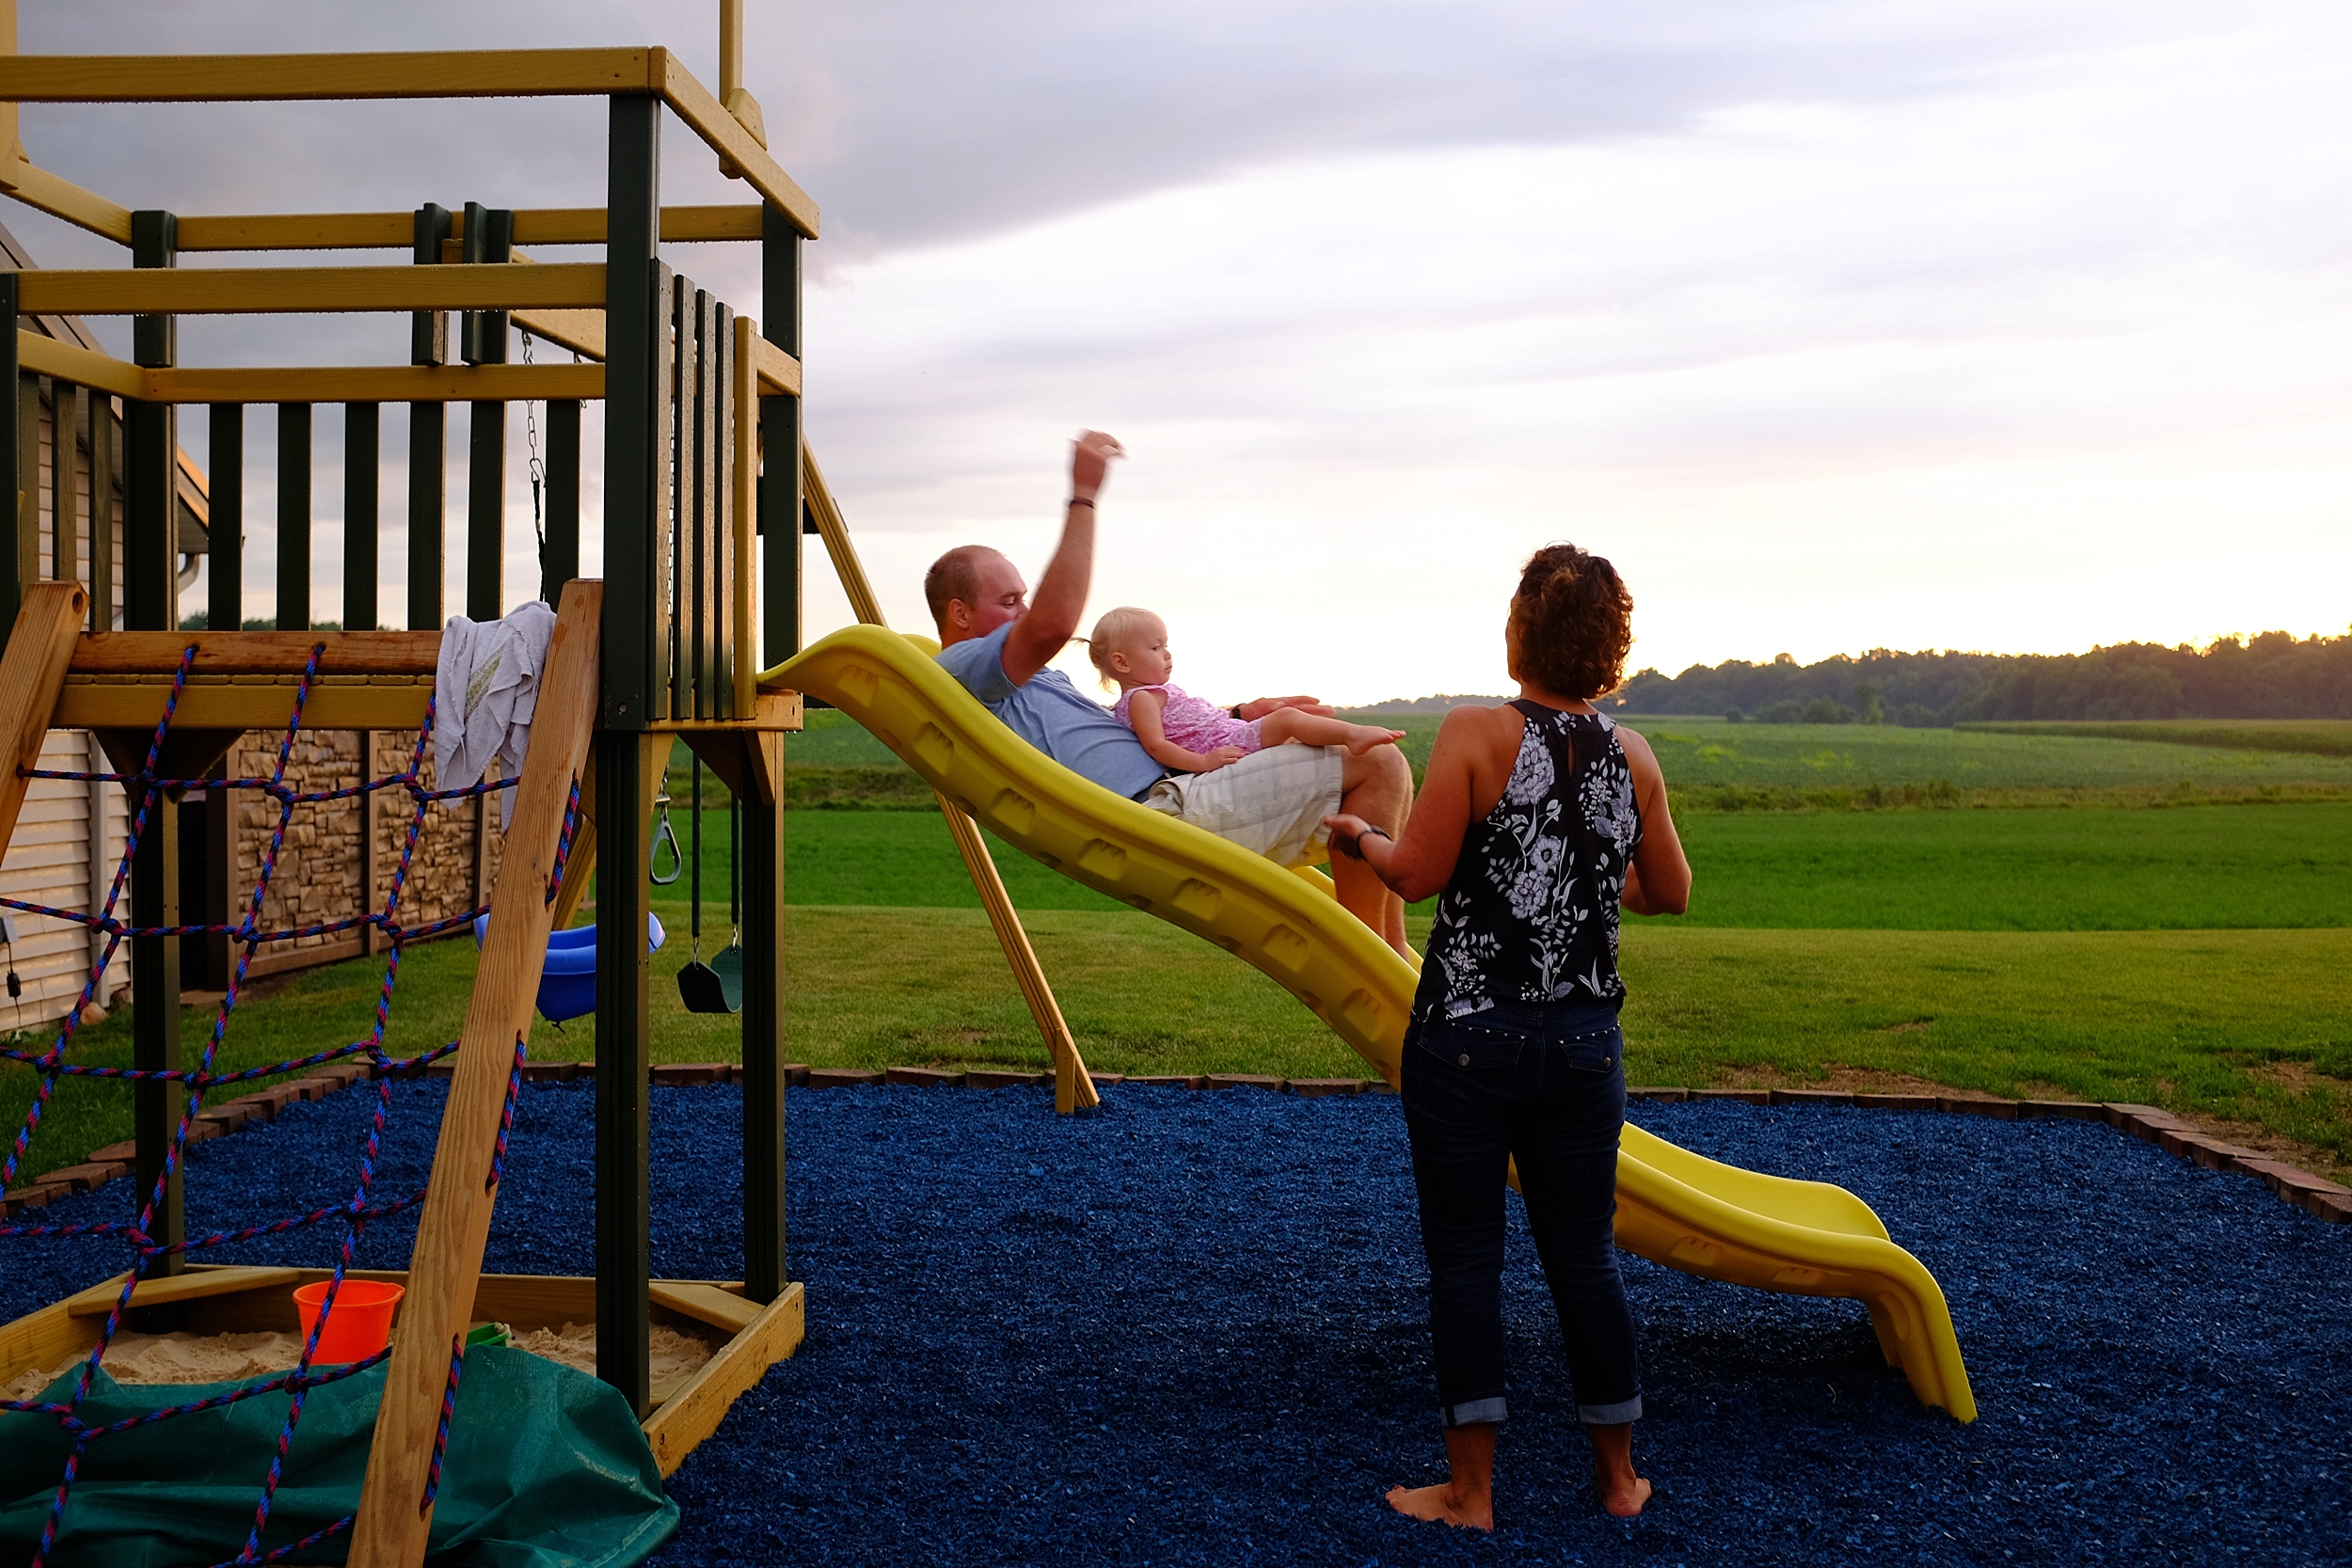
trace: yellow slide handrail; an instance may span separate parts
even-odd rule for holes
[[[946,797],[1005,840],[1077,881],[1184,928],[1244,958],[1287,989],[1394,1085],[1416,977],[1412,967],[1314,884],[1225,841],[1097,786],[1025,744],[981,705],[930,657],[934,644],[868,626],[838,630],[761,677],[761,686],[818,695],[851,715]],[[1616,1238],[1629,1251],[1686,1273],[1786,1293],[1862,1299],[1890,1364],[1901,1367],[1920,1400],[1969,1421],[1977,1413],[1944,1295],[1927,1269],[1896,1243],[1866,1202],[1835,1185],[1773,1177],[1710,1161],[1627,1124],[1621,1144]]]

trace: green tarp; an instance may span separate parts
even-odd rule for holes
[[[622,1568],[640,1563],[675,1532],[679,1511],[667,1497],[644,1433],[618,1392],[589,1376],[524,1352],[483,1346],[469,1351],[431,1532],[428,1560],[439,1568]],[[96,1438],[86,1452],[50,1561],[56,1568],[180,1568],[234,1558],[245,1545],[291,1397],[278,1392]],[[355,1513],[385,1374],[384,1367],[310,1391],[262,1544],[267,1552]],[[0,1565],[31,1561],[71,1449],[71,1436],[52,1416],[0,1413]],[[100,1371],[80,1416],[100,1425],[220,1394],[239,1386],[120,1386]],[[342,1562],[348,1533],[298,1556],[296,1562]],[[43,1397],[62,1403],[73,1385],[70,1375]]]

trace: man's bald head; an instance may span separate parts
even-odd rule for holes
[[[944,644],[992,631],[1025,610],[1025,587],[1018,572],[1002,553],[987,546],[969,545],[950,549],[932,563],[924,579],[926,600]],[[964,606],[963,625],[959,625],[951,606]]]

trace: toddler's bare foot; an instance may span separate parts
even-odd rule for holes
[[[1490,1498],[1481,1503],[1457,1496],[1452,1481],[1419,1488],[1392,1487],[1385,1498],[1394,1510],[1415,1519],[1443,1522],[1455,1527],[1491,1532],[1493,1526]]]
[[[1354,732],[1345,748],[1352,755],[1363,755],[1377,745],[1396,743],[1404,737],[1405,732],[1375,726],[1351,726]]]

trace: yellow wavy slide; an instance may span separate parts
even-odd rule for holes
[[[931,659],[937,644],[868,625],[839,630],[761,677],[762,688],[817,695],[847,712],[946,796],[1004,839],[1066,876],[1216,942],[1281,983],[1394,1085],[1415,979],[1414,969],[1308,879],[1091,784],[1021,741]],[[1901,1368],[1920,1401],[1971,1421],[1977,1412],[1942,1291],[1926,1268],[1892,1241],[1872,1209],[1852,1194],[1830,1184],[1772,1177],[1709,1161],[1627,1124],[1620,1151],[1616,1235],[1621,1247],[1688,1274],[1785,1293],[1855,1298],[1866,1302],[1888,1364]]]

